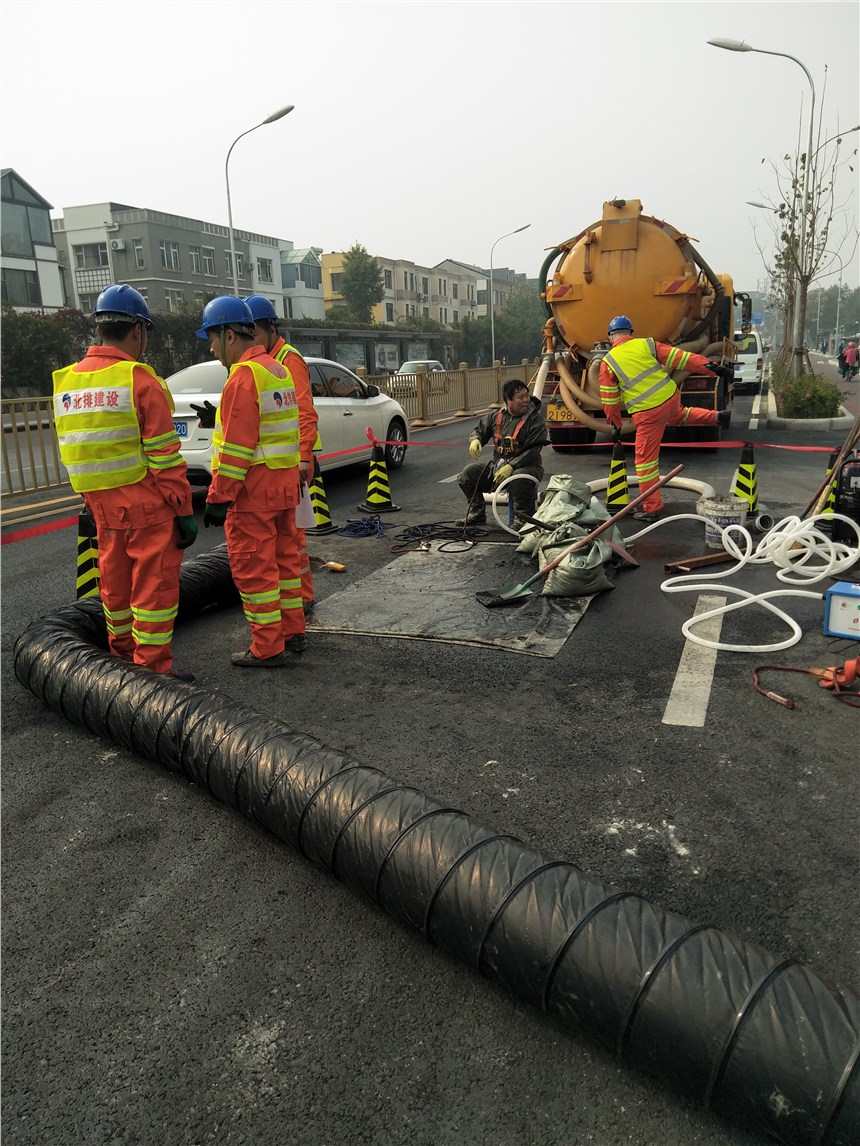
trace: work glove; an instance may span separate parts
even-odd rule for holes
[[[495,472],[492,479],[494,485],[498,485],[513,473],[513,467],[506,463],[499,467]]]
[[[205,527],[224,527],[227,512],[232,503],[227,503],[207,502],[204,512],[203,521]]]
[[[623,421],[619,407],[604,407],[604,413],[610,425],[619,431],[622,427]]]
[[[474,461],[479,459],[482,449],[482,444],[479,439],[475,438],[470,440],[469,447],[469,452]]]
[[[178,549],[183,550],[194,544],[197,538],[198,532],[198,528],[195,520],[193,516],[179,516],[176,518],[179,534],[179,538],[176,544]]]
[[[201,428],[214,428],[215,424],[216,408],[209,400],[204,400],[202,405],[191,404],[190,408],[196,413],[199,419]]]
[[[726,378],[734,378],[734,370],[732,364],[723,364],[718,362],[708,361],[708,368],[719,377]]]

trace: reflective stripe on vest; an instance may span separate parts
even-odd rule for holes
[[[296,348],[285,342],[284,346],[279,350],[275,356],[276,360],[286,367],[286,358],[291,353],[295,353],[304,361],[303,356]],[[314,452],[319,452],[322,448],[319,430],[317,430],[316,440],[313,447]]]
[[[68,472],[72,488],[77,492],[117,488],[139,482],[147,473],[147,464],[142,447],[138,417],[134,401],[133,375],[136,368],[158,377],[151,368],[132,361],[120,361],[98,371],[76,371],[70,366],[53,373],[54,418],[62,462]]]
[[[616,345],[602,359],[612,371],[616,378],[628,411],[632,413],[659,406],[672,397],[678,388],[656,358],[656,347],[653,339],[635,338]]]
[[[234,364],[230,369],[225,387],[229,384],[233,372],[241,366],[250,368],[255,381],[260,418],[260,436],[253,452],[230,445],[232,451],[250,455],[250,465],[266,464],[271,469],[292,468],[299,465],[299,424],[297,400],[291,376],[287,368],[279,364],[285,375],[280,378],[259,362],[251,360]],[[220,454],[224,441],[219,402],[212,439],[212,472],[214,477],[220,466]]]

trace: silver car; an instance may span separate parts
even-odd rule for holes
[[[373,385],[365,383],[349,370],[333,361],[319,358],[306,358],[322,447],[319,460],[322,471],[369,461],[372,447],[366,431],[369,426],[377,440],[385,442],[386,468],[397,469],[405,462],[408,420],[400,404]],[[187,463],[191,485],[203,485],[211,482],[211,456],[212,428],[202,427],[200,417],[193,407],[208,402],[217,407],[227,376],[226,368],[214,360],[190,366],[168,377],[166,383],[175,401],[174,424],[181,440],[181,452]]]

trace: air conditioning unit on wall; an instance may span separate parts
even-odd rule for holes
[[[124,239],[111,239],[110,244],[111,250],[116,251],[124,251],[126,248],[126,244]]]

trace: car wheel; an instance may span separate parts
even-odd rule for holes
[[[395,420],[390,423],[386,434],[385,459],[387,469],[396,469],[404,464],[407,448],[406,444],[407,436],[406,428],[402,421]]]

